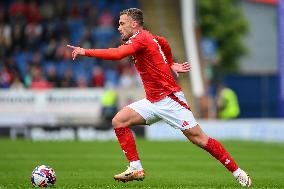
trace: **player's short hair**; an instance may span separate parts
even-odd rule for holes
[[[130,16],[133,20],[137,21],[139,25],[143,26],[144,21],[143,20],[143,11],[137,8],[128,8],[130,9],[126,9],[120,12],[120,16],[126,14],[128,16]]]

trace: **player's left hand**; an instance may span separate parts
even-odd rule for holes
[[[171,68],[177,77],[179,76],[179,73],[184,73],[189,71],[191,67],[189,63],[187,62],[185,62],[181,64],[177,63],[174,63],[171,67]]]
[[[72,49],[72,57],[74,61],[76,57],[78,55],[85,55],[85,49],[84,49],[80,47],[73,46],[69,45],[66,46]]]

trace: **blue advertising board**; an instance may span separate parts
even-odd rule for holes
[[[278,65],[279,79],[280,99],[279,97],[280,116],[283,117],[284,117],[284,0],[280,0],[279,2],[278,0]]]

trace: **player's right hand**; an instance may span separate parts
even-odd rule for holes
[[[184,73],[189,71],[191,67],[189,63],[187,62],[185,62],[180,64],[178,63],[174,63],[171,67],[172,71],[174,72],[177,77],[179,77],[179,73]]]
[[[85,49],[84,49],[80,47],[73,46],[69,45],[66,46],[72,49],[72,59],[75,60],[76,56],[79,55],[85,55]]]

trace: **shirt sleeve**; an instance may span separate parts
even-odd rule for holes
[[[156,39],[161,47],[161,48],[165,55],[167,60],[170,67],[174,64],[174,62],[172,54],[171,48],[167,40],[163,37],[159,36],[155,36]]]
[[[86,56],[99,58],[107,60],[119,60],[123,58],[128,56],[133,55],[137,52],[145,48],[145,44],[143,41],[142,33],[138,31],[137,33],[136,33],[131,37],[129,39],[126,43],[122,45],[117,48],[99,49],[85,49],[85,54]]]
[[[107,60],[119,60],[125,57],[135,54],[135,50],[132,46],[126,45],[122,45],[117,48],[99,49],[87,49],[85,50],[85,54],[86,56],[99,58]]]

